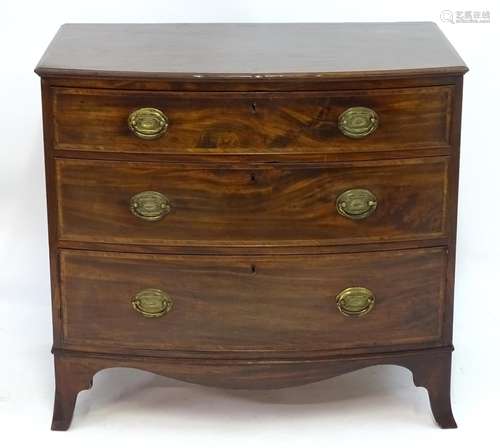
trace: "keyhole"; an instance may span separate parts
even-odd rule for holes
[[[256,177],[255,173],[252,172],[250,176],[251,182],[256,182]]]
[[[256,267],[253,263],[251,266],[251,273],[254,274],[256,273]]]
[[[256,111],[256,103],[254,102],[252,102],[251,106],[252,110],[252,114],[253,112],[255,115]]]

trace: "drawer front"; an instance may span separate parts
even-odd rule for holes
[[[307,256],[238,256],[186,256],[140,255],[63,250],[60,255],[64,343],[145,349],[199,351],[287,351],[320,350],[430,343],[440,341],[443,321],[446,256],[445,248],[436,248],[374,253]],[[347,293],[343,294],[342,311],[361,305],[370,295],[370,310],[361,317],[347,316],[340,312],[336,296],[351,287],[362,287],[370,291],[369,295],[358,293],[357,303],[344,301]],[[145,317],[154,314],[165,313],[160,317]]]
[[[328,153],[362,151],[382,151],[449,146],[452,86],[437,86],[421,88],[371,90],[367,91],[278,93],[225,93],[145,92],[57,88],[53,90],[54,112],[54,145],[56,149],[141,153],[186,153],[201,154],[224,153]],[[155,109],[159,111],[147,110],[131,116],[133,112],[144,108]]]
[[[86,242],[129,244],[186,245],[309,245],[407,240],[442,237],[446,234],[446,220],[448,158],[429,158],[386,162],[363,162],[325,167],[263,167],[247,168],[207,167],[131,162],[92,161],[59,159],[56,165],[59,218],[58,232],[59,239]],[[149,204],[154,208],[148,216],[140,215],[141,207]],[[151,191],[164,197],[158,201],[149,195]]]

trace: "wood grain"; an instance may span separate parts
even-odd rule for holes
[[[64,25],[35,70],[42,76],[43,111],[56,383],[53,430],[68,429],[78,392],[91,386],[94,373],[111,367],[133,367],[203,385],[238,388],[275,388],[305,384],[376,364],[397,364],[413,371],[415,384],[427,388],[434,416],[440,427],[455,427],[450,401],[453,300],[462,90],[462,76],[468,69],[434,23],[318,24]],[[335,199],[342,189],[368,186],[381,200],[376,213],[363,222],[342,221],[334,209]],[[174,206],[172,213],[157,223],[139,223],[127,212],[129,195],[148,189],[164,190]],[[141,142],[126,127],[130,111],[147,106],[161,108],[171,119],[168,133],[158,141]],[[347,139],[337,129],[338,114],[350,106],[369,106],[378,112],[381,124],[374,134],[362,140]],[[176,300],[173,311],[157,321],[145,320],[130,307],[131,296],[144,287],[162,287]],[[376,296],[375,309],[361,320],[344,318],[333,303],[338,290],[354,285],[371,287]]]
[[[295,153],[347,153],[359,151],[376,151],[449,146],[449,126],[452,89],[449,85],[419,88],[358,91],[282,93],[208,93],[124,91],[60,88],[54,89],[54,148],[60,150],[100,151],[127,153],[178,153],[205,154],[229,153],[244,154],[261,153],[272,154]],[[156,140],[142,141],[129,130],[127,122],[130,113],[142,107],[152,107],[162,110],[170,120],[166,134]],[[380,122],[378,129],[370,136],[360,139],[347,138],[338,129],[338,118],[343,111],[352,106],[363,106],[371,108],[377,112]]]
[[[407,22],[403,23],[305,23],[257,24],[253,23],[223,24],[66,24],[61,28],[35,70],[42,76],[87,76],[98,78],[114,76],[174,79],[178,78],[194,80],[219,78],[225,80],[255,78],[259,80],[269,78],[288,79],[383,76],[388,77],[403,73],[413,76],[446,73],[463,74],[468,68],[434,22]]]
[[[451,409],[450,398],[451,346],[438,349],[416,350],[397,353],[385,353],[333,358],[272,361],[258,360],[248,361],[220,360],[216,362],[205,360],[158,359],[150,356],[146,357],[75,353],[59,350],[55,351],[56,378],[57,382],[52,430],[66,430],[70,425],[77,396],[79,391],[91,388],[93,376],[99,371],[110,368],[122,367],[139,369],[189,382],[211,386],[236,389],[272,389],[295,386],[319,381],[371,366],[382,365],[396,365],[409,369],[413,374],[415,385],[424,387],[428,390],[432,412],[438,425],[443,428],[457,428]]]
[[[137,76],[133,77],[115,76],[104,77],[72,76],[56,76],[42,77],[51,87],[59,87],[141,91],[214,92],[289,92],[363,90],[394,88],[429,87],[442,85],[454,86],[462,76],[461,74],[435,73],[417,77],[405,71],[401,73],[393,73],[389,76],[381,73],[367,77],[362,73],[345,76],[324,77],[318,76],[310,77],[306,76],[289,78],[283,77],[258,78],[254,77],[224,78],[206,78],[202,77],[188,78],[177,77],[173,79],[143,77]]]
[[[57,190],[59,206],[59,239],[71,241],[186,246],[259,246],[344,244],[441,238],[446,235],[447,182],[448,178],[447,157],[386,162],[369,162],[313,167],[292,166],[222,167],[187,165],[90,161],[61,159],[56,162]],[[353,220],[340,215],[336,208],[337,196],[351,188],[366,188],[374,193],[379,204],[372,215],[362,220]],[[130,198],[140,192],[149,190],[161,192],[169,199],[172,211],[160,221],[148,222],[134,216],[129,209]]]
[[[357,254],[319,255],[315,257],[287,256],[274,257],[266,256],[243,257],[233,256],[173,256],[118,254],[65,250],[61,252],[62,301],[64,341],[109,349],[118,346],[143,349],[207,351],[288,351],[397,345],[405,343],[421,344],[440,340],[443,322],[444,274],[446,267],[446,252],[441,248]],[[337,311],[335,297],[341,290],[352,286],[363,286],[372,290],[377,299],[374,309],[363,318],[347,318]],[[173,310],[161,318],[155,319],[144,318],[131,307],[131,298],[146,287],[164,290],[174,301]]]

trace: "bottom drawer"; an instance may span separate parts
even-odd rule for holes
[[[329,350],[364,347],[406,345],[438,342],[441,336],[445,291],[446,250],[440,248],[350,254],[259,256],[204,256],[142,255],[63,250],[60,254],[64,344],[83,344],[95,347],[195,351],[294,351]],[[352,289],[339,296],[341,292],[353,287],[362,287],[367,289]]]

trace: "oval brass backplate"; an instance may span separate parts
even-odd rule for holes
[[[129,115],[128,121],[128,125],[131,131],[138,137],[142,139],[150,140],[158,138],[166,132],[168,125],[168,118],[161,110],[153,108],[142,108],[137,110],[136,110]]]
[[[351,219],[357,220],[365,218],[371,215],[376,209],[378,204],[376,196],[369,190],[365,189],[351,189],[346,191],[345,191],[338,196],[336,203],[337,210],[341,215]]]
[[[372,310],[375,302],[375,297],[371,290],[363,287],[352,287],[345,289],[338,294],[336,298],[338,310],[344,315],[350,317],[360,317],[365,315]]]
[[[167,197],[161,193],[153,191],[144,191],[133,196],[130,200],[129,208],[133,215],[147,221],[157,221],[170,212],[171,207]]]
[[[370,108],[364,107],[351,107],[344,111],[339,117],[338,122],[338,126],[341,132],[347,137],[356,139],[365,137],[373,133],[377,129],[379,120],[376,112]]]
[[[136,294],[132,300],[132,307],[143,316],[148,318],[161,317],[172,309],[173,303],[172,299],[162,290],[150,288],[143,290]]]

